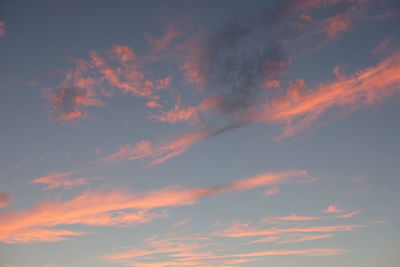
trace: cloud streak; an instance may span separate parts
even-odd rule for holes
[[[380,62],[375,66],[356,72],[349,76],[338,77],[335,81],[321,85],[317,88],[308,92],[304,92],[306,88],[298,87],[293,87],[288,90],[286,96],[281,97],[265,104],[262,112],[254,115],[255,121],[265,121],[269,123],[278,123],[284,125],[281,137],[289,137],[308,127],[330,109],[334,107],[350,112],[358,109],[363,106],[370,105],[390,97],[398,92],[400,87],[400,54],[398,52]]]
[[[80,185],[89,184],[87,183],[91,180],[101,179],[98,177],[86,177],[72,178],[68,178],[74,173],[72,172],[52,172],[45,176],[40,177],[30,181],[30,183],[35,184],[44,184],[48,186],[43,189],[46,190],[61,187],[68,189],[72,188],[73,186]]]
[[[82,224],[87,225],[110,226],[126,225],[149,222],[156,218],[166,216],[166,213],[151,213],[150,209],[194,205],[201,198],[233,192],[243,191],[274,184],[286,183],[302,178],[307,174],[303,171],[289,171],[278,173],[269,173],[248,178],[238,180],[216,187],[206,188],[187,189],[181,186],[173,186],[162,189],[140,193],[128,193],[120,191],[108,192],[97,191],[84,193],[67,201],[61,201],[57,199],[49,200],[37,205],[31,209],[11,212],[0,212],[0,241],[7,243],[51,242],[63,240],[69,237],[83,235],[82,232],[53,228],[58,225],[65,225]]]

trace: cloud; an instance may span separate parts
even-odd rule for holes
[[[175,139],[163,141],[155,145],[150,142],[145,140],[132,144],[127,144],[120,146],[119,150],[108,155],[96,161],[95,164],[114,165],[129,161],[141,159],[149,159],[148,167],[152,167],[162,163],[185,152],[189,148],[204,138],[208,133],[204,130],[201,130],[182,135]]]
[[[4,22],[0,21],[0,37],[5,37],[6,33],[5,26],[6,28],[6,24]]]
[[[279,193],[280,192],[280,188],[278,187],[273,187],[266,189],[264,193],[264,195],[269,196],[275,195]]]
[[[382,41],[375,47],[371,50],[371,53],[375,55],[381,54],[388,51],[389,49],[392,45],[392,37],[388,37]]]
[[[324,213],[341,213],[347,211],[344,209],[337,208],[339,207],[335,204],[332,204],[328,206],[323,212]]]
[[[103,99],[112,96],[116,90],[137,97],[145,98],[151,102],[160,98],[154,92],[168,88],[172,82],[172,77],[168,76],[153,80],[146,77],[144,72],[141,58],[136,55],[131,47],[120,45],[114,46],[105,53],[106,57],[95,51],[89,53],[90,60],[73,59],[76,65],[65,71],[65,75],[63,80],[59,85],[52,88],[46,88],[42,89],[43,95],[49,102],[53,110],[51,111],[55,121],[68,122],[75,124],[81,120],[91,118],[88,114],[87,108],[94,106],[105,106]]]
[[[224,254],[220,246],[206,238],[200,236],[190,235],[183,236],[169,235],[165,238],[161,238],[157,235],[145,240],[146,248],[128,248],[121,251],[100,256],[98,260],[130,266],[209,266],[228,266],[244,264],[254,260],[254,258],[277,255],[295,255],[318,256],[328,256],[347,252],[342,249],[332,249],[318,248],[302,250],[276,250],[262,251],[250,253]]]
[[[337,216],[340,218],[350,218],[355,216],[361,213],[363,211],[361,210],[358,210],[344,214]]]
[[[117,225],[127,225],[147,222],[159,217],[165,216],[165,213],[151,213],[147,210],[161,207],[187,205],[191,205],[195,203],[199,192],[195,190],[187,190],[177,187],[172,187],[161,190],[148,192],[140,194],[131,194],[117,191],[111,192],[86,192],[76,197],[64,202],[57,200],[49,200],[37,205],[31,209],[12,212],[4,212],[0,213],[0,241],[7,243],[26,243],[38,241],[43,242],[51,242],[63,240],[67,237],[81,235],[85,232],[81,232],[51,228],[58,225],[65,225],[80,224],[104,226]]]
[[[148,117],[150,118],[158,121],[167,122],[173,124],[184,121],[184,122],[188,121],[194,123],[198,121],[199,119],[199,115],[198,110],[194,107],[183,107],[181,103],[176,103],[173,109],[166,111],[162,112],[162,113],[157,115],[153,114]]]
[[[64,121],[74,123],[78,122],[82,119],[87,118],[86,108],[93,106],[104,106],[104,104],[100,98],[98,98],[96,91],[94,89],[98,82],[97,80],[91,77],[85,77],[90,68],[90,66],[85,62],[80,60],[76,60],[77,66],[74,68],[66,71],[64,80],[57,88],[46,88],[42,89],[43,96],[49,101],[56,114],[54,118],[57,121]]]
[[[316,226],[310,227],[298,226],[294,226],[287,228],[277,227],[273,227],[265,229],[257,229],[253,228],[248,224],[244,224],[239,222],[235,222],[228,227],[220,231],[213,232],[216,236],[220,236],[236,238],[246,237],[269,236],[274,236],[283,234],[300,233],[327,233],[343,231],[352,231],[358,228],[366,227],[362,225],[345,225],[323,226]]]
[[[0,208],[5,207],[11,204],[12,200],[12,196],[8,193],[4,192],[0,192]]]
[[[280,137],[289,137],[308,127],[330,109],[334,107],[344,109],[349,112],[354,111],[365,105],[370,105],[374,103],[388,98],[398,92],[400,87],[400,52],[395,54],[378,63],[377,65],[357,72],[347,77],[339,77],[333,82],[320,85],[317,89],[306,92],[304,87],[290,87],[287,92],[286,96],[275,99],[265,104],[261,113],[255,113],[254,117],[256,121],[265,121],[271,123],[279,123],[285,125]]]
[[[278,217],[277,218],[278,220],[285,221],[307,221],[320,219],[320,217],[319,217],[301,216],[296,214],[292,214],[288,216]]]
[[[127,144],[119,146],[119,150],[104,157],[96,161],[96,163],[105,164],[109,164],[113,165],[118,164],[122,162],[130,161],[144,158],[152,156],[154,154],[154,150],[151,143],[148,141],[141,141],[134,144]]]
[[[247,178],[236,180],[221,186],[216,187],[210,191],[210,194],[219,194],[227,192],[231,192],[248,190],[253,189],[258,187],[262,187],[270,185],[276,185],[285,183],[296,182],[301,178],[308,176],[307,171],[301,170],[299,171],[289,171],[278,173],[268,173],[254,176]]]
[[[134,60],[136,56],[132,49],[131,48],[127,46],[117,45],[118,46],[114,46],[110,51],[111,54],[117,62],[122,63],[130,62]]]
[[[171,41],[172,41],[176,38],[181,35],[181,34],[174,25],[168,23],[166,33],[159,39],[156,39],[148,35],[146,36],[153,47],[153,51],[157,53],[166,50],[170,45]]]
[[[48,175],[37,178],[31,181],[30,183],[35,184],[47,184],[47,187],[43,190],[54,189],[52,188],[63,187],[69,189],[74,186],[87,184],[90,180],[99,179],[98,177],[86,177],[72,178],[74,179],[68,178],[74,173],[72,172],[62,172],[64,173],[56,172],[51,172],[53,173],[48,173]]]
[[[63,240],[70,236],[76,236],[86,234],[81,232],[53,228],[58,225],[69,225],[78,224],[104,226],[117,225],[126,225],[149,222],[156,218],[166,216],[166,213],[150,213],[149,210],[158,208],[180,206],[194,205],[200,198],[238,191],[242,191],[272,184],[286,183],[305,175],[305,171],[289,171],[278,173],[268,173],[248,178],[238,180],[212,188],[205,188],[187,189],[181,186],[172,186],[163,189],[133,194],[119,191],[109,192],[96,191],[92,192],[85,192],[78,196],[64,202],[57,199],[49,200],[37,205],[31,209],[11,212],[0,212],[0,241],[8,243],[51,242]]]
[[[150,101],[146,103],[146,107],[147,106],[151,108],[161,108],[162,106],[162,105],[155,101]]]

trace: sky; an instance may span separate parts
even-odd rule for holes
[[[1,0],[0,9],[0,267],[109,267],[116,266],[155,267],[195,266],[204,267],[324,266],[329,267],[400,267],[400,231],[400,123],[400,3],[396,0],[195,0],[132,0],[39,0],[35,1]]]

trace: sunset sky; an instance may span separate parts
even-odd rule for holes
[[[188,266],[211,267],[400,267],[400,1],[394,0],[137,0],[40,0],[34,1],[0,0],[0,267],[173,267]]]

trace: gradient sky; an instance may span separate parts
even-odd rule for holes
[[[398,0],[333,0],[249,1],[241,0],[211,1],[131,1],[1,0],[0,5],[0,103],[1,138],[0,165],[0,267],[93,267],[101,266],[169,267],[182,266],[223,267],[231,266],[384,267],[400,267],[400,193],[400,107],[400,5]]]

